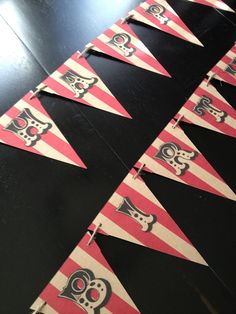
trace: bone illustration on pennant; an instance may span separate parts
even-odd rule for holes
[[[216,122],[221,123],[225,121],[225,119],[228,115],[229,114],[225,111],[220,110],[211,104],[213,103],[212,99],[207,96],[203,95],[200,99],[198,103],[193,109],[193,111],[197,114],[201,116],[205,115],[205,111],[206,111],[214,117],[215,117],[216,121]]]
[[[53,127],[51,123],[44,122],[35,117],[29,108],[24,108],[14,119],[13,118],[4,129],[5,131],[9,131],[13,133],[23,140],[25,141],[25,145],[29,147],[35,146],[37,142],[41,139],[41,135],[46,134],[51,127]]]
[[[167,24],[170,20],[169,18],[164,15],[165,11],[165,7],[159,4],[154,4],[156,5],[151,5],[144,11],[147,13],[151,15],[155,18],[159,20],[161,24]]]
[[[76,98],[82,98],[88,91],[90,89],[98,82],[98,79],[95,77],[90,77],[92,78],[82,76],[71,70],[69,70],[61,76],[61,79],[69,85],[74,92]]]
[[[236,77],[236,58],[234,58],[230,64],[225,68],[225,72],[229,73],[230,74],[235,77]]]
[[[176,175],[179,176],[183,176],[190,166],[187,160],[193,160],[198,156],[198,152],[194,151],[188,151],[181,148],[177,143],[172,142],[168,142],[161,145],[159,150],[154,156],[154,157],[163,161],[170,165],[176,171]]]
[[[63,289],[63,290],[58,296],[58,297],[67,299],[74,302],[84,309],[88,314],[99,314],[101,308],[105,306],[108,302],[110,298],[112,291],[110,283],[106,279],[100,278],[96,278],[93,272],[89,269],[79,269],[70,275],[67,284]]]
[[[141,227],[142,231],[146,232],[150,232],[152,229],[153,224],[157,221],[157,219],[156,215],[151,214],[149,215],[145,213],[134,205],[129,198],[130,197],[124,197],[121,203],[117,209],[116,210],[117,212],[122,213],[129,216],[130,218],[134,219],[137,223],[141,225]]]
[[[130,41],[131,43],[131,38],[128,34],[124,33],[116,33],[108,43],[115,46],[116,47],[123,52],[123,53],[125,57],[129,57],[133,55],[136,50],[134,47],[129,47]]]

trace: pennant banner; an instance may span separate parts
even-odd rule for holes
[[[79,52],[75,52],[70,58],[37,87],[47,86],[43,88],[44,91],[64,97],[84,104],[99,109],[128,118],[132,118],[112,94],[88,63],[84,57]]]
[[[192,123],[229,136],[236,137],[236,111],[221,95],[212,85],[208,84],[206,78],[195,91],[189,99],[180,110],[177,114],[175,118],[178,119],[181,117],[181,121]]]
[[[92,41],[91,44],[92,44],[91,49],[95,50],[102,53],[109,55],[120,60],[144,69],[160,74],[170,77],[170,75],[164,68],[155,58],[142,42],[137,36],[131,29],[125,21],[123,24],[123,20],[119,20],[118,22],[114,24],[102,34]]]
[[[219,9],[228,11],[232,12],[236,12],[232,9],[226,4],[221,0],[186,0],[188,1],[198,3],[204,5],[213,7]]]
[[[137,174],[135,170],[131,170],[95,219],[89,228],[93,230],[100,225],[98,232],[109,235],[160,251],[181,258],[205,265],[208,265],[205,261],[176,224],[140,177],[133,178]]]
[[[40,313],[49,314],[69,314],[86,313],[90,314],[107,313],[129,313],[131,314],[140,313],[107,262],[94,240],[89,246],[90,234],[87,233],[43,291],[31,307],[32,311],[40,308]]]
[[[29,92],[3,115],[0,118],[0,142],[12,146],[34,153],[41,155],[67,163],[84,168],[86,167],[67,141],[43,107],[38,99],[34,97],[34,98],[30,100],[32,93]]]
[[[161,30],[172,35],[200,46],[203,46],[201,42],[197,39],[180,18],[170,5],[164,0],[148,0],[141,3],[138,7],[133,10],[129,12],[131,18],[148,25]]]
[[[144,164],[145,164],[144,170],[161,175],[163,176],[182,183],[231,199],[235,201],[236,199],[236,195],[223,180],[189,139],[184,132],[179,126],[175,126],[175,121],[171,120],[170,122],[141,157],[135,166],[139,168]]]
[[[234,45],[222,58],[208,73],[207,75],[212,78],[227,82],[228,83],[233,85],[236,86],[236,44],[234,44]]]

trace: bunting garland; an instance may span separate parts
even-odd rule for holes
[[[82,161],[72,148],[41,104],[37,98],[30,99],[33,92],[29,92],[5,113],[0,118],[0,142],[12,146],[34,153],[80,167],[87,168]]]
[[[78,52],[76,52],[62,65],[45,80],[41,83],[39,87],[44,85],[43,90],[50,93],[59,95],[61,96],[86,105],[128,118],[132,118],[112,94],[88,63],[84,57]]]
[[[209,82],[205,79],[194,92],[192,95],[184,105],[179,111],[175,117],[178,120],[181,116],[181,121],[195,124],[200,126],[229,136],[236,137],[236,111]]]
[[[234,200],[236,200],[236,195],[223,180],[189,139],[181,128],[176,124],[174,120],[171,120],[169,124],[165,128],[141,157],[135,166],[139,168],[145,164],[144,170],[158,174],[171,179],[209,192],[221,196]]]
[[[203,80],[190,97],[136,163],[134,167],[139,168],[139,172],[132,168],[87,229],[93,232],[92,237],[88,231],[30,308],[34,313],[51,314],[75,314],[79,313],[98,314],[124,313],[133,314],[140,313],[136,306],[106,260],[94,239],[95,232],[111,236],[189,261],[207,266],[208,264],[161,204],[139,175],[142,170],[160,175],[184,184],[236,201],[236,195],[187,136],[178,124],[180,120],[190,123],[236,138],[236,111],[210,83],[213,78],[236,86],[236,43],[207,74],[209,78]],[[86,166],[71,146],[44,108],[36,96],[41,90],[111,113],[130,119],[132,118],[115,97],[80,52],[77,51],[41,83],[37,87],[37,92],[29,92],[0,117],[0,142],[17,148],[86,169]],[[166,0],[146,0],[130,12],[127,18],[119,20],[87,45],[87,50],[91,49],[149,71],[171,78],[170,74],[153,55],[128,25],[127,20],[132,19],[199,46],[203,46]],[[186,0],[232,12],[236,12],[221,0]]]
[[[207,265],[205,261],[169,215],[144,182],[137,174],[135,170],[131,170],[129,173],[99,213],[88,229],[95,230],[96,226],[100,225],[98,232],[109,235],[144,246],[181,258],[195,262],[200,264]]]
[[[86,234],[50,282],[35,301],[31,307],[32,311],[40,308],[40,313],[47,314],[73,314],[86,313],[90,314],[107,313],[124,313],[135,314],[140,313],[102,254],[98,246],[94,241],[89,244],[91,234],[87,233]]]
[[[234,45],[222,58],[208,73],[207,75],[211,78],[213,78],[219,80],[224,81],[232,85],[236,86],[236,44],[234,44]]]
[[[193,2],[204,5],[219,9],[231,12],[236,12],[232,9],[225,3],[221,0],[186,0],[192,2]]]
[[[150,71],[170,77],[170,75],[164,68],[155,58],[147,48],[132,30],[124,20],[120,19],[119,21],[114,24],[102,34],[92,41],[91,44],[92,44],[91,49],[95,50],[102,53],[109,55],[122,61],[136,66]]]
[[[203,46],[201,42],[197,39],[180,18],[170,5],[164,0],[148,0],[141,3],[138,7],[133,10],[129,12],[131,18],[148,25],[161,30],[172,35],[195,44],[201,46]]]

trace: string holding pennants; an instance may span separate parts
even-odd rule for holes
[[[207,74],[209,78],[209,80],[214,79],[220,80],[230,84],[234,86],[236,86],[236,44],[235,42],[233,46],[217,63]]]
[[[113,95],[100,78],[95,72],[84,57],[82,52],[76,52],[62,65],[41,83],[39,87],[43,85],[43,91],[53,94],[56,94],[61,96],[83,104],[131,119],[131,115],[127,112]]]
[[[200,46],[204,46],[193,34],[184,23],[173,9],[168,3],[167,1],[163,0],[148,0],[143,2],[136,8],[129,12],[130,18],[138,21],[158,29],[189,42]]]
[[[235,13],[235,11],[231,8],[224,2],[221,0],[186,0],[184,1],[188,1],[204,5],[209,6],[214,8],[223,10]]]
[[[79,243],[58,271],[33,304],[30,309],[36,311],[40,308],[40,313],[47,314],[73,314],[86,313],[90,314],[109,313],[126,313],[135,314],[140,313],[128,294],[106,260],[95,241],[90,241],[90,234],[88,231]]]
[[[135,167],[139,168],[145,163],[143,170],[160,175],[184,184],[224,197],[228,198],[235,201],[236,197],[235,193],[230,188],[204,157],[201,153],[190,140],[175,120],[172,119],[141,157],[135,165]]]
[[[164,68],[160,63],[152,54],[138,37],[132,30],[127,23],[126,19],[121,19],[118,21],[96,38],[91,41],[91,49],[108,55],[125,62],[144,69],[153,72],[169,77],[171,77],[170,75]]]
[[[90,230],[94,230],[100,224],[99,232],[106,235],[115,237],[168,254],[194,262],[204,265],[208,265],[202,257],[187,238],[150,190],[142,179],[138,176],[136,171],[133,168],[124,179],[89,227]]]
[[[29,92],[6,112],[0,117],[0,142],[29,152],[34,153],[50,158],[74,165],[79,167],[86,168],[85,164],[82,161],[65,138],[43,107],[38,98],[34,97],[34,93]]]
[[[194,124],[229,136],[236,137],[236,111],[223,97],[217,90],[217,89],[210,84],[207,79],[204,79],[191,96],[179,111],[174,118],[179,119],[181,116],[181,121]]]

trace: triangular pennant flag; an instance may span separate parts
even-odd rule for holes
[[[234,45],[222,58],[208,73],[207,75],[212,78],[219,80],[224,81],[235,86],[236,86],[236,44],[234,44]]]
[[[122,61],[150,71],[170,77],[170,75],[164,68],[156,59],[142,42],[132,30],[125,21],[121,19],[104,32],[91,42],[91,49],[95,50],[102,53],[109,55]]]
[[[73,314],[86,313],[90,314],[109,313],[119,314],[124,313],[135,314],[140,313],[102,254],[98,246],[94,241],[89,244],[90,240],[90,233],[86,234],[56,274],[38,297],[31,307],[32,310],[40,309],[39,312],[46,314]]]
[[[236,200],[236,195],[229,187],[189,139],[181,128],[176,124],[174,120],[171,120],[169,124],[165,128],[141,157],[135,166],[139,168],[144,165],[143,171],[145,170],[194,187],[234,200]]]
[[[232,9],[226,4],[221,0],[186,0],[188,1],[197,3],[208,6],[223,10],[225,10],[231,12],[236,12]]]
[[[133,10],[129,12],[131,18],[148,25],[161,30],[172,35],[200,46],[203,46],[201,42],[197,39],[180,18],[170,5],[164,0],[148,0],[141,3],[138,7]]]
[[[41,104],[39,100],[35,97],[30,99],[33,93],[29,92],[20,100],[14,105],[4,114],[0,118],[0,142],[12,146],[34,153],[70,164],[84,168],[87,168],[72,148]]]
[[[177,119],[181,118],[181,121],[192,123],[229,136],[236,137],[236,111],[221,95],[209,82],[205,79],[194,92],[177,114],[175,118]]]
[[[208,265],[205,261],[166,211],[140,177],[137,177],[136,170],[131,170],[129,173],[94,220],[89,229],[94,230],[97,226],[101,226],[97,231],[103,233],[144,246],[181,258],[205,265]]]
[[[78,52],[76,52],[62,65],[39,85],[39,88],[43,86],[43,91],[58,95],[84,104],[99,109],[128,118],[132,118],[131,117],[109,90],[91,67],[83,56]]]

